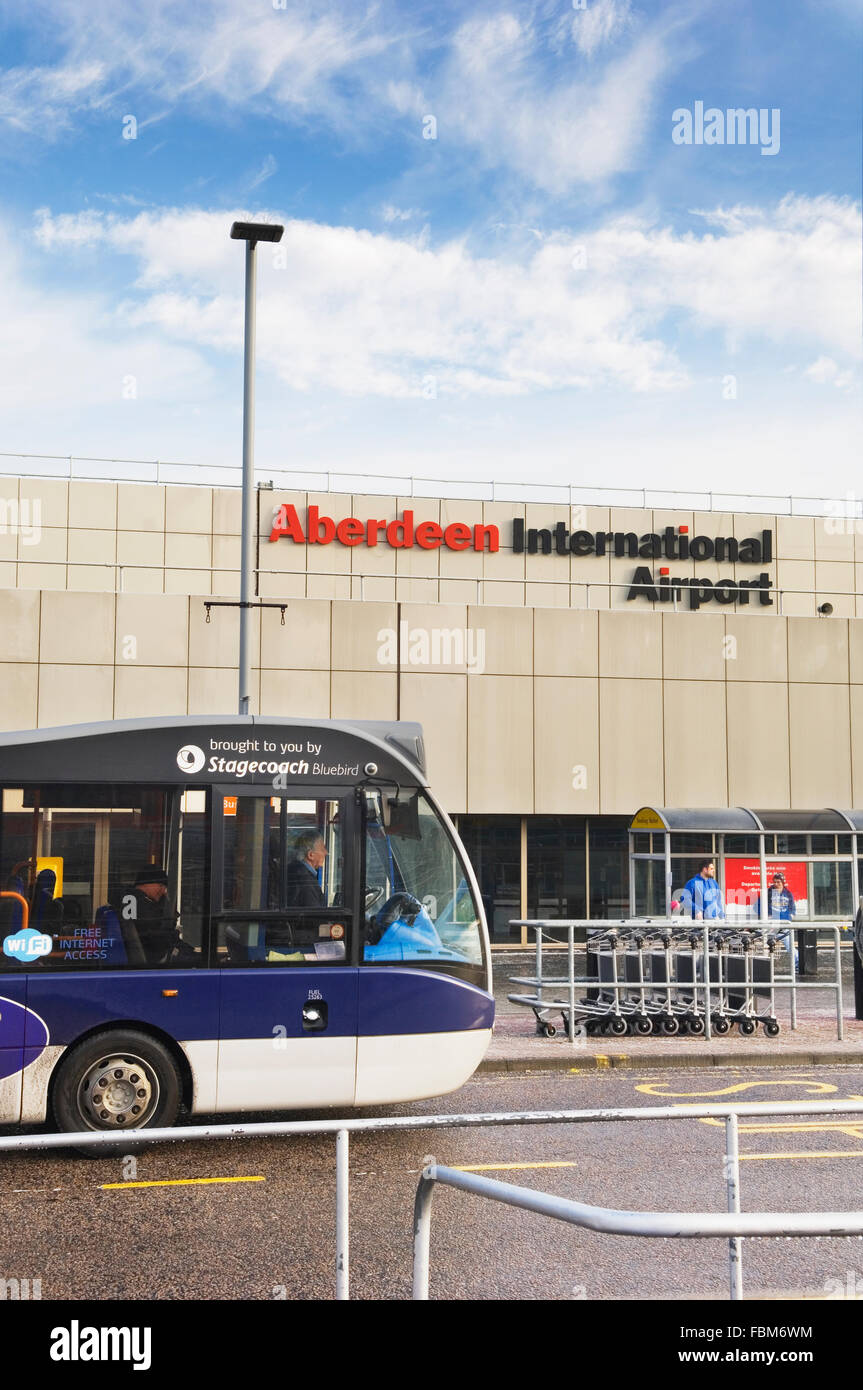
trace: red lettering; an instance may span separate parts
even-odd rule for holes
[[[439,548],[443,535],[443,529],[435,522],[423,522],[416,527],[416,541],[419,547],[426,549]]]
[[[413,511],[407,510],[403,513],[403,518],[392,521],[387,525],[386,532],[387,541],[390,546],[396,548],[411,548],[414,542]]]
[[[474,528],[473,548],[481,552],[484,548],[485,537],[488,537],[489,543],[488,548],[490,553],[496,553],[499,549],[499,528],[494,524],[477,524]]]
[[[308,544],[328,544],[333,540],[336,531],[335,522],[327,516],[319,517],[319,508],[315,505],[308,507]],[[321,534],[321,528],[323,528],[323,534]]]
[[[356,518],[350,517],[340,521],[336,528],[336,537],[341,544],[348,546],[357,545],[363,539],[365,531],[364,523]]]
[[[372,547],[377,545],[379,531],[386,531],[387,522],[380,520],[369,520],[367,523],[367,544]]]
[[[279,507],[275,513],[272,530],[269,538],[270,542],[277,541],[281,535],[286,535],[299,544],[306,540],[295,507],[289,503]]]
[[[471,528],[465,523],[454,522],[447,526],[444,532],[444,543],[448,548],[459,551],[466,549],[470,545],[471,535]]]

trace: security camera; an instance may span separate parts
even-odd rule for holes
[[[818,606],[817,611],[819,615],[826,616],[831,616],[834,610],[833,606],[830,602],[826,602]]]
[[[364,770],[366,776],[372,777],[376,775],[378,771],[378,766],[374,762],[370,762],[365,765]]]

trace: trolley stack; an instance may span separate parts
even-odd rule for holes
[[[537,1031],[551,1038],[558,1031],[554,1019],[558,1014],[567,1030],[570,1011],[577,1031],[615,1036],[660,1034],[669,1037],[679,1034],[703,1035],[706,1030],[706,1002],[709,997],[711,1033],[726,1035],[736,1026],[740,1033],[751,1037],[760,1026],[768,1037],[780,1032],[775,1005],[775,980],[793,978],[793,962],[789,958],[788,975],[777,975],[777,963],[788,946],[788,928],[730,926],[724,923],[703,930],[706,924],[679,926],[641,924],[621,924],[589,934],[586,944],[587,976],[576,982],[583,991],[578,998],[554,996],[556,986],[571,983],[562,979],[511,980],[515,983],[537,985],[536,995],[510,994],[508,1000],[531,1007],[537,1020]],[[705,963],[709,974],[709,995],[704,983]]]

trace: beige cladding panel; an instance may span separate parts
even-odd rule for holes
[[[845,619],[829,618],[789,618],[788,624],[789,681],[845,683],[849,680],[848,624]]]
[[[662,643],[664,676],[675,680],[724,681],[726,673],[726,621],[724,615],[700,611],[693,613],[663,613],[662,618]]]
[[[192,597],[190,601],[189,622],[190,626],[189,663],[191,667],[226,667],[236,672],[239,646],[239,609],[235,607],[211,607],[208,621],[203,597]],[[253,666],[257,665],[259,660],[260,610],[252,610],[249,616],[250,648],[250,659]],[[214,597],[214,601],[233,602],[221,595]]]
[[[468,811],[474,813],[533,812],[533,683],[529,677],[505,676],[471,676],[468,680]]]
[[[535,711],[534,728],[535,810],[536,814],[581,814],[598,811],[600,806],[598,720],[598,683],[594,678],[538,677],[535,682],[534,699]]]
[[[24,730],[36,727],[38,720],[38,693],[39,669],[35,662],[27,663],[3,662],[0,666],[0,728],[4,731]]]
[[[534,613],[534,671],[537,676],[594,676],[598,674],[598,614],[575,610],[560,611],[546,608],[535,608]]]
[[[111,594],[57,592],[43,594],[41,613],[40,658],[43,662],[109,665],[113,662],[114,644],[115,596]]]
[[[664,683],[665,774],[665,801],[669,806],[725,806],[727,799],[726,696],[724,684],[716,681],[672,680]]]
[[[69,507],[69,484],[65,480],[37,478],[20,478],[19,494],[21,501],[39,502],[41,513],[41,523],[43,527],[60,528],[66,529],[68,525]],[[3,479],[0,489],[5,497],[14,496],[14,480]]]
[[[165,488],[165,532],[200,533],[208,535],[212,534],[212,489],[208,487],[170,485]]]
[[[397,710],[397,678],[395,674],[345,671],[332,671],[331,683],[332,718],[395,719]]]
[[[725,665],[727,681],[747,681],[784,682],[787,678],[787,619],[776,617],[772,623],[755,626],[748,615],[738,616],[730,612],[726,617]]]
[[[117,667],[115,672],[114,717],[118,719],[185,715],[188,701],[186,668],[140,666]]]
[[[726,686],[728,741],[728,804],[781,809],[790,806],[788,708],[788,689],[785,683],[739,680]]]
[[[863,620],[849,622],[848,627],[850,678],[851,683],[863,684]]]
[[[40,613],[41,600],[39,592],[5,590],[0,592],[0,662],[36,662],[39,657]]]
[[[383,673],[395,670],[395,665],[387,659],[393,652],[398,640],[396,604],[368,602],[358,605],[352,602],[334,602],[332,606],[332,665],[334,671],[361,671]]]
[[[662,673],[662,620],[658,612],[646,609],[639,612],[624,613],[608,612],[599,614],[599,667],[601,676],[659,678]]]
[[[863,807],[863,687],[851,685],[850,692],[851,738],[852,752],[852,794],[851,807]],[[859,843],[863,846],[863,839]]]
[[[235,714],[238,702],[238,676],[235,668],[194,667],[189,669],[188,690],[188,713],[216,715]],[[250,692],[250,713],[258,714],[259,673],[253,669]]]
[[[331,637],[331,604],[325,600],[295,599],[287,604],[282,623],[282,613],[276,608],[261,608],[261,667],[279,670],[329,670]]]
[[[328,670],[265,670],[261,671],[261,715],[288,717],[330,718],[330,675]]]
[[[418,672],[424,667],[443,672],[467,673],[469,661],[472,669],[485,669],[486,655],[485,639],[480,640],[478,634],[467,632],[468,610],[466,605],[403,604],[401,608],[402,627],[399,636],[401,667],[402,672]]]
[[[42,727],[109,720],[113,717],[113,697],[114,669],[111,664],[86,666],[42,663],[39,674],[38,724]]]
[[[43,525],[34,544],[30,543],[22,532],[17,539],[17,555],[20,560],[31,562],[65,562],[68,554],[68,532],[65,528],[55,527],[47,527]],[[14,537],[6,538],[14,542]]]
[[[69,528],[117,530],[117,485],[105,482],[73,481],[68,484],[68,495],[69,501],[67,523]]]
[[[160,486],[125,483],[119,483],[117,491],[117,527],[121,529],[165,532],[165,488]]]
[[[87,530],[75,528],[68,531],[68,561],[77,566],[84,564],[112,564],[116,561],[117,537],[116,531],[100,530]],[[111,576],[113,589],[113,572]]]
[[[158,595],[120,594],[116,601],[116,660],[118,667],[130,666],[187,667],[189,654],[188,637],[190,600],[184,595]]]
[[[791,683],[789,689],[791,768],[791,805],[797,808],[832,806],[845,807],[851,805],[851,758],[849,688],[844,685]]]
[[[465,812],[467,804],[467,717],[468,687],[477,678],[454,674],[404,673],[400,683],[400,718],[408,720],[417,720],[423,727],[429,781],[434,794],[450,814]]]
[[[853,518],[839,515],[826,516],[814,519],[815,555],[816,561],[853,562],[855,557],[855,526]]]
[[[533,610],[521,609],[514,611],[486,606],[471,606],[468,611],[470,628],[477,634],[476,642],[481,641],[484,648],[484,672],[491,675],[530,675],[533,668]]]
[[[603,814],[632,814],[643,804],[664,804],[662,683],[658,680],[640,679],[605,679],[600,681],[599,698],[600,742],[600,809]]]

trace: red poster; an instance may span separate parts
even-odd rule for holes
[[[726,857],[725,862],[725,893],[726,911],[729,917],[757,916],[757,905],[760,892],[760,861],[756,859]],[[773,876],[777,871],[784,875],[786,886],[795,899],[796,915],[804,916],[808,913],[807,892],[807,867],[805,862],[784,860],[771,858],[766,861],[768,890]]]

